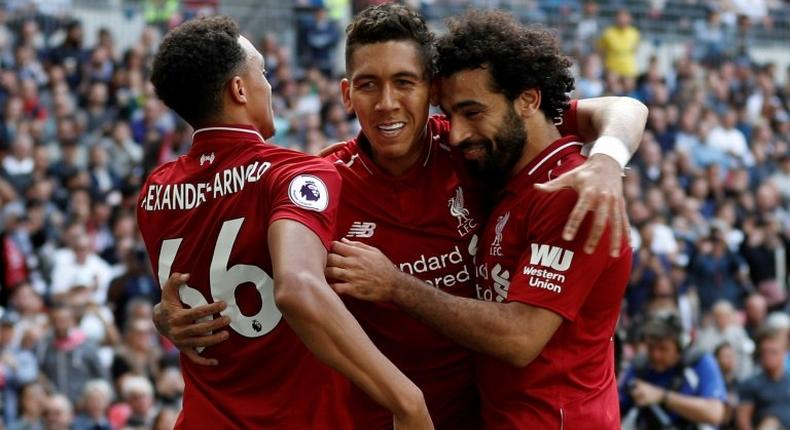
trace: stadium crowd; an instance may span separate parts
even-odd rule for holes
[[[137,232],[134,213],[139,187],[151,169],[184,153],[191,143],[191,129],[157,99],[148,80],[153,55],[161,36],[161,25],[147,26],[133,47],[120,53],[110,28],[99,29],[94,46],[86,46],[81,21],[30,11],[8,11],[0,17],[0,303],[0,408],[5,429],[72,429],[173,428],[184,386],[178,368],[178,352],[156,332],[151,321],[152,306],[160,299],[158,285]],[[775,65],[754,63],[734,24],[720,22],[714,9],[707,20],[694,23],[694,39],[665,73],[655,57],[641,70],[635,61],[639,32],[624,9],[611,26],[602,20],[578,21],[578,36],[568,46],[577,66],[575,98],[627,94],[651,108],[647,129],[624,180],[635,258],[620,323],[621,371],[638,375],[652,317],[670,310],[678,315],[677,329],[670,334],[682,350],[710,352],[715,358],[727,390],[724,428],[757,428],[790,428],[790,355],[786,355],[790,328],[787,288],[790,235],[790,80]],[[333,57],[343,32],[320,9],[299,24],[296,54],[271,33],[259,41],[273,90],[277,132],[272,143],[315,154],[331,143],[355,137],[360,128],[343,108]],[[770,349],[775,341],[783,360],[771,360]],[[644,406],[675,403],[661,400],[635,400]],[[624,396],[638,397],[630,386],[622,389]],[[655,354],[648,354],[646,366],[656,365]],[[667,383],[669,391],[684,391]]]

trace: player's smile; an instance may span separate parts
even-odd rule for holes
[[[376,128],[383,137],[388,138],[395,138],[402,134],[403,130],[405,129],[406,123],[402,121],[397,121],[393,122],[388,122],[377,124]]]

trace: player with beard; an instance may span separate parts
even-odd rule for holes
[[[608,254],[610,236],[605,234],[603,246],[588,255],[581,237],[566,242],[563,238],[564,221],[578,200],[578,193],[569,189],[546,195],[534,187],[582,165],[581,144],[577,136],[561,136],[551,117],[570,106],[567,94],[573,87],[569,60],[561,55],[557,40],[543,29],[525,28],[503,13],[477,12],[450,23],[450,32],[438,42],[438,66],[441,106],[451,120],[449,140],[470,164],[474,177],[496,188],[496,201],[477,245],[477,300],[450,294],[400,270],[377,248],[347,239],[334,243],[327,274],[337,292],[370,301],[392,303],[457,343],[482,353],[477,363],[477,381],[481,396],[484,427],[492,429],[610,429],[619,425],[612,338],[631,265],[631,250],[623,237],[618,256]],[[592,217],[586,217],[579,230],[582,237],[591,230]]]
[[[220,313],[222,317],[198,323],[200,333],[229,324],[223,343],[204,351],[206,360],[224,358],[222,365],[203,368],[188,360],[181,360],[185,383],[183,409],[175,426],[180,429],[282,428],[287,429],[351,429],[342,395],[347,383],[328,365],[337,369],[395,414],[395,423],[398,428],[431,429],[431,422],[420,390],[377,350],[328,284],[323,275],[327,248],[332,236],[342,180],[332,165],[324,160],[264,143],[274,132],[270,86],[265,77],[264,58],[239,31],[234,21],[222,16],[190,21],[170,32],[162,42],[154,60],[151,80],[159,97],[195,128],[189,153],[154,170],[143,185],[138,202],[138,224],[161,285],[174,281],[171,271],[190,272],[189,284],[163,292],[194,307],[221,300],[225,305],[208,305],[209,314]]]
[[[344,189],[338,215],[337,237],[347,237],[380,247],[401,269],[452,295],[474,297],[474,252],[479,241],[479,230],[485,218],[482,202],[485,192],[478,182],[467,174],[462,154],[449,148],[449,122],[442,116],[428,116],[433,69],[433,36],[419,15],[403,6],[388,4],[367,9],[357,17],[347,31],[347,78],[342,84],[344,103],[359,119],[363,131],[357,139],[340,145],[328,158],[334,162],[343,179]],[[471,353],[390,304],[347,300],[348,306],[380,349],[422,389],[437,428],[458,429],[478,429],[479,405],[474,374],[474,361]],[[615,136],[636,146],[644,124],[643,106],[628,99],[609,98],[604,100],[581,101],[565,114],[563,121],[567,130],[581,129],[590,139],[599,133]],[[620,165],[604,154],[591,157],[590,162],[564,179],[592,189],[615,192],[619,189]],[[375,429],[392,428],[385,411],[359,390],[353,389],[350,404],[356,428]],[[174,315],[183,316],[182,321],[190,321],[188,314],[198,309],[183,311],[178,304],[162,303],[157,308],[157,321],[175,328]],[[202,342],[199,338],[173,338],[177,342]],[[608,201],[598,206],[611,210],[612,205]]]

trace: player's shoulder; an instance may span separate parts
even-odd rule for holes
[[[348,164],[352,161],[354,156],[359,153],[360,149],[356,138],[332,145],[332,151],[321,158],[332,164]]]
[[[336,174],[336,171],[329,160],[291,149],[279,147],[272,145],[266,145],[268,154],[265,158],[277,162],[272,165],[273,172],[286,175],[293,174],[315,172],[320,172],[326,174]]]

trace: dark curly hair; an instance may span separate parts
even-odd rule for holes
[[[352,57],[354,52],[363,45],[393,41],[412,41],[417,45],[427,78],[432,78],[434,72],[435,52],[435,38],[433,33],[429,30],[425,21],[419,13],[405,6],[394,3],[386,3],[367,8],[357,15],[351,23],[346,28],[346,43],[345,62],[347,75],[352,69]]]
[[[169,32],[164,38],[154,59],[151,80],[160,99],[193,126],[210,119],[222,109],[222,89],[233,74],[238,72],[245,62],[246,55],[238,40],[240,34],[238,25],[230,18],[221,16],[191,20]]]
[[[569,69],[571,61],[561,53],[558,39],[545,28],[523,26],[511,16],[502,12],[471,11],[458,19],[452,19],[448,22],[449,32],[438,39],[437,46],[437,68],[439,76],[447,77],[459,71],[487,67],[492,77],[491,90],[504,94],[511,102],[527,89],[539,89],[541,93],[541,109],[548,119],[560,116],[570,105],[569,93],[574,87],[574,80]]]

